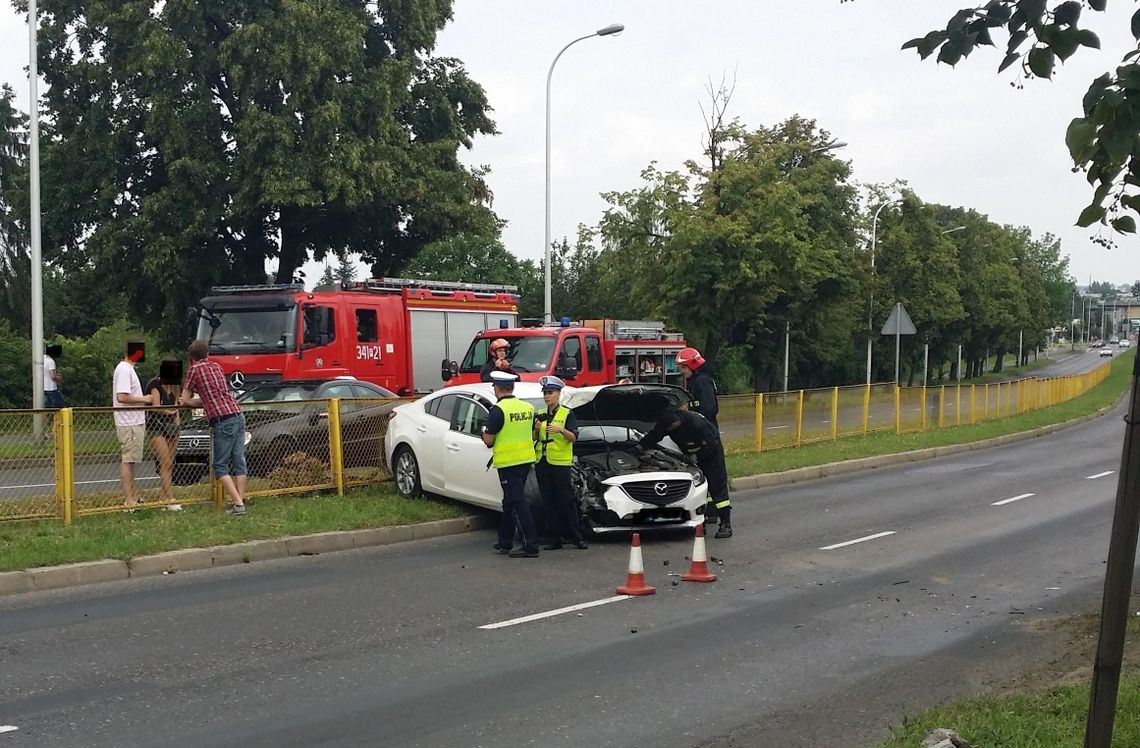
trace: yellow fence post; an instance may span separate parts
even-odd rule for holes
[[[224,492],[221,482],[217,480],[213,465],[214,440],[211,437],[210,446],[208,473],[210,482],[210,492],[215,504],[216,509],[221,512],[224,508]]]
[[[928,408],[927,397],[927,388],[925,384],[921,388],[922,398],[922,402],[920,420],[920,429],[924,432],[927,428],[927,412]]]
[[[938,415],[937,424],[939,429],[944,428],[944,415],[945,385],[939,385]]]
[[[755,395],[754,422],[754,450],[758,452],[762,451],[763,433],[763,409],[764,397],[762,392]]]
[[[894,398],[895,424],[896,434],[901,434],[901,414],[900,393],[901,389],[898,383],[896,381],[894,389]]]
[[[800,447],[802,443],[803,408],[804,400],[804,392],[802,389],[798,391],[796,422],[796,427],[795,446]]]
[[[976,406],[976,384],[970,384],[970,411],[969,418],[971,425],[976,424],[976,415],[977,411]]]
[[[867,384],[864,391],[862,421],[862,430],[864,435],[868,433],[869,423],[870,396],[871,392],[871,385]]]
[[[983,419],[988,421],[989,407],[989,391],[988,384],[984,384],[984,392]]]
[[[1012,386],[1015,386],[1014,398],[1015,404],[1012,413],[1019,413],[1023,412],[1023,404],[1021,380],[1017,380]]]
[[[831,437],[834,442],[838,437],[838,410],[839,388],[834,386],[833,391],[831,414]]]
[[[56,496],[58,504],[58,513],[65,526],[70,526],[73,520],[74,506],[74,471],[73,412],[70,407],[55,411],[53,428],[55,445],[54,453],[55,461]]]
[[[330,461],[338,496],[344,496],[344,482],[342,436],[341,432],[339,399],[328,400],[328,415],[327,422],[329,430],[329,445]]]
[[[960,381],[956,387],[956,426],[961,424],[961,391],[962,387]]]

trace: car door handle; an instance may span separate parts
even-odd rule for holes
[[[446,447],[448,451],[453,452],[460,452],[460,447],[455,444],[448,444]]]
[[[428,430],[427,427],[420,425],[422,426],[417,426],[417,431],[420,433],[427,433]]]

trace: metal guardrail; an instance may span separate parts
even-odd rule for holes
[[[0,521],[56,518],[69,525],[76,517],[137,508],[212,503],[221,509],[225,497],[210,468],[211,437],[205,421],[185,409],[137,408],[67,408],[60,410],[0,410]],[[720,397],[719,424],[728,452],[766,451],[878,432],[909,433],[997,419],[1055,405],[1085,393],[1108,377],[1108,363],[1084,374],[1044,379],[1032,378],[997,384],[902,388],[887,384]],[[331,490],[342,494],[346,487],[374,484],[389,479],[383,448],[390,409],[403,400],[347,399],[258,403],[244,406],[247,435],[247,497],[267,497]],[[127,506],[120,471],[122,452],[114,413],[147,412],[177,419],[165,437],[148,430],[142,462],[134,465],[134,482],[140,503]]]

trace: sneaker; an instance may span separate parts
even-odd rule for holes
[[[182,504],[172,504],[164,507],[165,511],[177,512],[182,510]]]
[[[232,505],[225,511],[232,516],[244,516],[246,513],[246,508],[243,503],[242,505]]]
[[[589,546],[588,545],[587,541],[583,540],[579,540],[574,544],[576,549],[583,550],[587,550]]]
[[[505,546],[495,543],[492,547],[496,552],[502,555],[508,555],[511,550],[511,546]]]
[[[539,557],[539,550],[537,547],[529,549],[525,547],[519,549],[510,551],[508,554],[510,558],[535,558]]]

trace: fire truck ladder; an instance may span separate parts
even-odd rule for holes
[[[406,289],[421,289],[431,291],[443,292],[466,291],[484,294],[505,293],[518,294],[518,287],[507,285],[436,281],[386,277],[366,280],[346,289],[389,293],[402,291]]]

